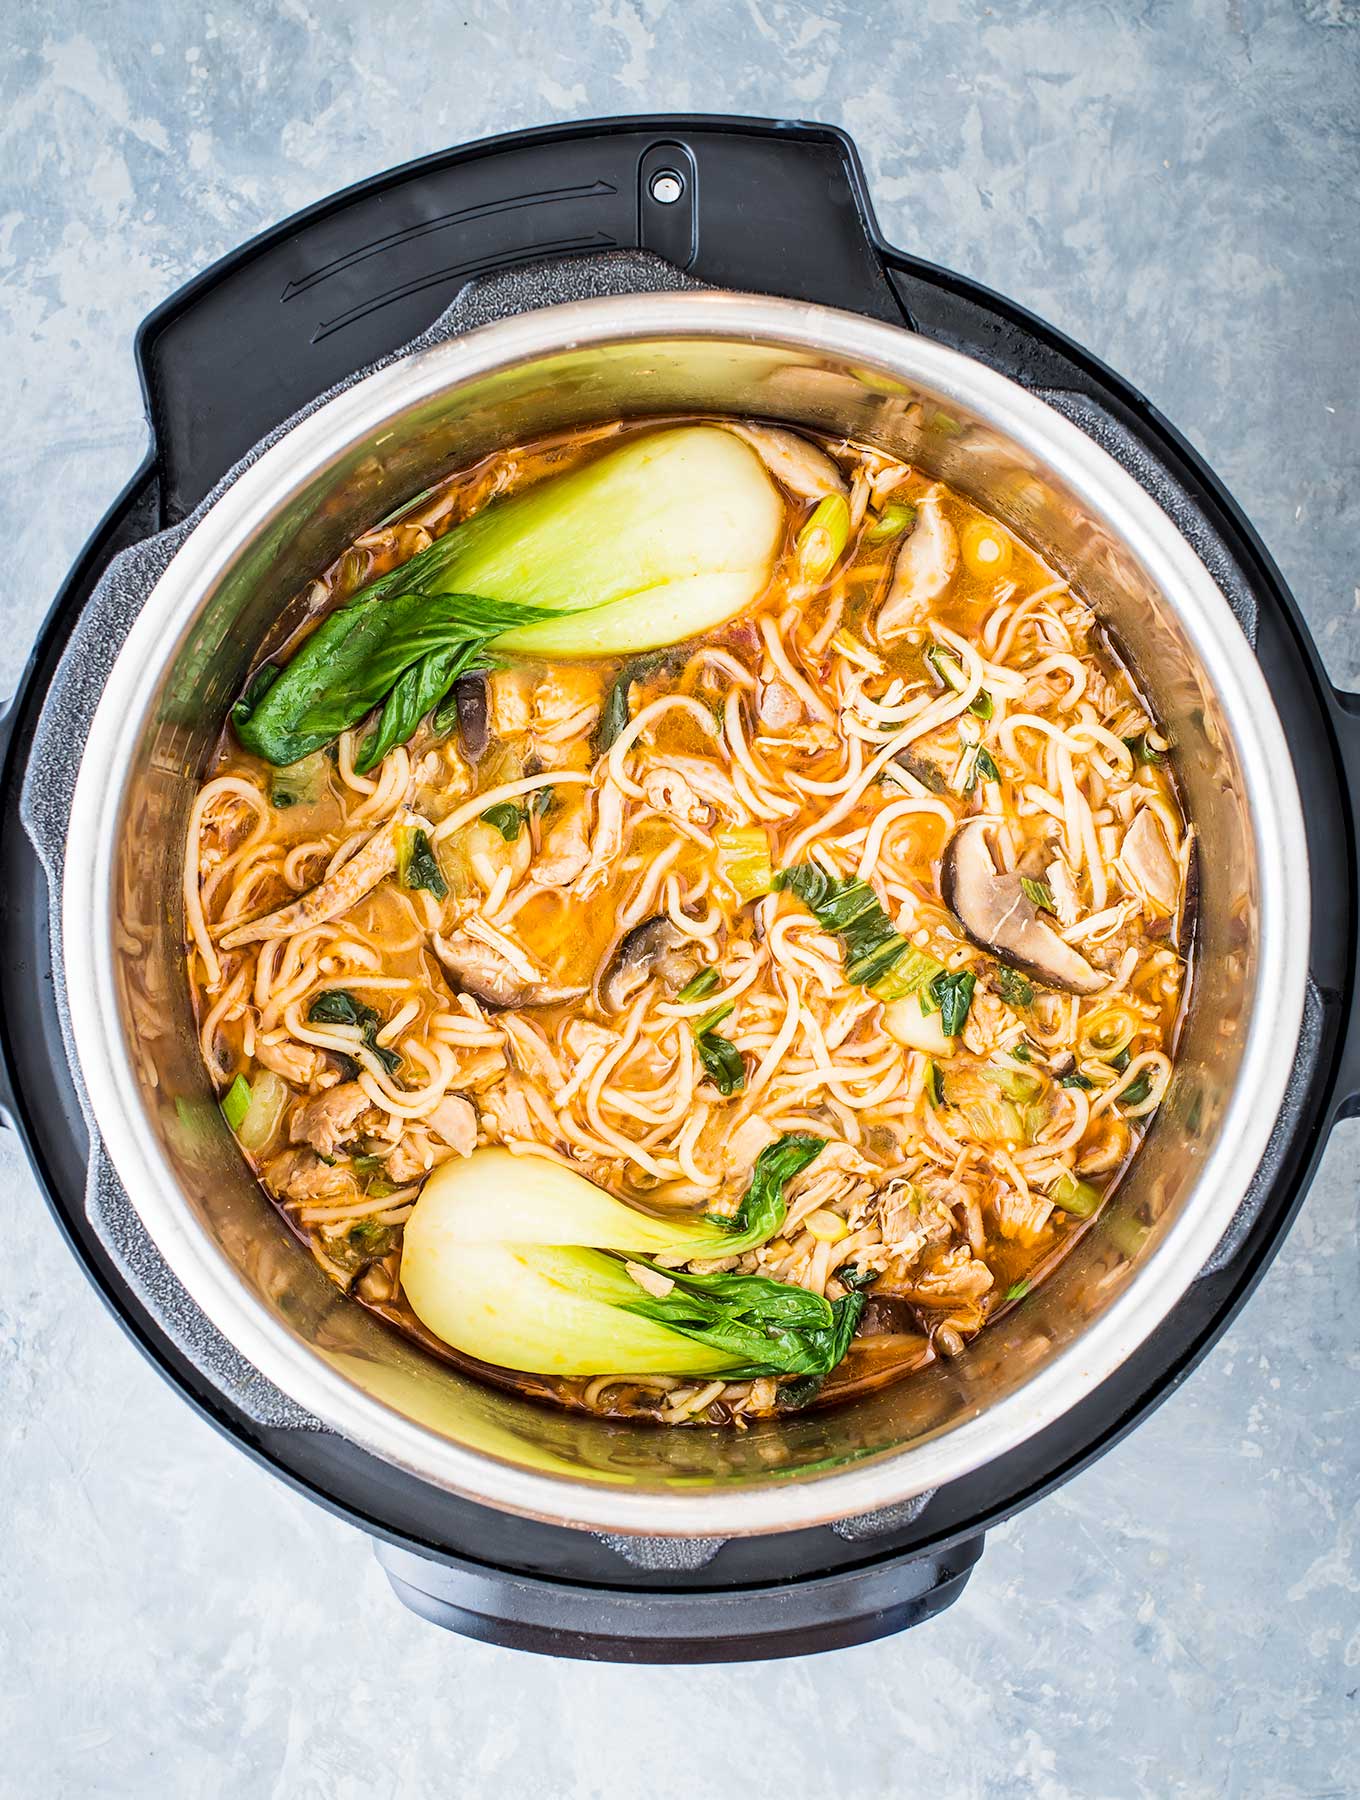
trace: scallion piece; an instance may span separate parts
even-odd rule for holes
[[[695,975],[678,992],[676,998],[678,1002],[687,1004],[703,998],[717,987],[720,981],[719,972],[713,968],[705,968]]]
[[[220,1103],[222,1113],[231,1130],[238,1131],[244,1121],[250,1106],[252,1088],[244,1076],[238,1074]]]
[[[824,496],[797,535],[795,550],[800,573],[805,581],[821,582],[828,576],[843,553],[849,536],[850,526],[849,506],[843,494],[834,493]]]

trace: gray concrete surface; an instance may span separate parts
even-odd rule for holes
[[[1320,1797],[1360,1793],[1360,1352],[1356,1126],[1338,1131],[1299,1225],[1249,1309],[1195,1378],[1119,1451],[994,1538],[962,1603],[912,1636],[799,1664],[677,1671],[585,1667],[521,1657],[440,1635],[396,1607],[360,1536],[282,1489],[190,1415],[127,1344],[65,1252],[14,1142],[0,1136],[0,1795],[217,1796],[741,1797],[825,1795]],[[857,136],[886,233],[906,248],[978,276],[1052,318],[1138,382],[1220,467],[1291,580],[1337,682],[1360,684],[1357,228],[1360,224],[1360,8],[1354,0],[906,5],[703,0],[464,0],[456,6],[214,0],[208,9],[155,0],[11,0],[0,22],[0,504],[0,693],[12,685],[58,578],[144,447],[129,338],[141,315],[197,269],[271,221],[369,172],[458,140],[564,117],[664,109],[727,110],[831,119]]]

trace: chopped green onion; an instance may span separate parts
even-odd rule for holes
[[[1088,1091],[1092,1089],[1094,1085],[1090,1079],[1078,1071],[1060,1077],[1058,1085],[1064,1088],[1074,1088]]]
[[[1129,1046],[1125,1045],[1122,1049],[1106,1058],[1107,1065],[1117,1073],[1122,1073],[1126,1070],[1131,1059],[1131,1051]]]
[[[510,801],[496,803],[480,815],[482,821],[494,827],[506,842],[514,842],[519,835],[524,823],[524,814],[520,807]]]
[[[735,1002],[727,1002],[700,1018],[693,1027],[696,1036],[702,1036],[711,1031],[735,1011]]]
[[[238,1074],[220,1103],[221,1112],[232,1131],[237,1131],[242,1124],[249,1109],[251,1098],[251,1088],[244,1076]]]
[[[1003,964],[998,966],[996,974],[997,991],[1002,1000],[1011,1005],[1027,1007],[1033,1004],[1036,992],[1029,980],[1017,970]]]
[[[1030,1291],[1031,1283],[1027,1280],[1019,1280],[1008,1288],[1004,1297],[1006,1301],[1016,1301],[1024,1297]]]
[[[937,1063],[932,1060],[927,1063],[924,1084],[926,1093],[932,1108],[938,1108],[944,1103],[944,1093],[942,1073]]]
[[[1102,1197],[1098,1189],[1064,1170],[1048,1191],[1048,1197],[1055,1205],[1074,1216],[1083,1218],[1091,1216],[1099,1206]]]
[[[689,1003],[702,998],[713,991],[719,984],[721,977],[715,968],[704,968],[679,990],[676,998],[679,1003]]]
[[[869,543],[877,543],[899,536],[915,523],[917,508],[905,502],[889,502],[877,516],[870,516],[863,529],[863,539]]]
[[[717,853],[718,874],[734,891],[742,904],[770,892],[774,879],[767,834],[762,826],[741,827],[731,826],[716,831],[714,839]]]
[[[276,786],[271,789],[270,801],[275,808],[282,809],[290,808],[297,803],[297,795],[280,787]]]
[[[555,796],[554,788],[550,785],[546,785],[534,791],[529,802],[530,811],[535,816],[541,818],[548,813],[554,802]]]
[[[926,653],[926,660],[943,684],[957,692],[962,692],[967,687],[967,679],[959,662],[952,652],[939,644],[931,644]]]
[[[845,1287],[853,1291],[865,1288],[878,1279],[878,1271],[862,1270],[855,1265],[846,1263],[834,1271],[834,1277]]]
[[[827,577],[844,551],[850,531],[850,515],[848,503],[842,494],[832,493],[822,499],[798,534],[795,549],[801,575],[807,581],[820,582]]]
[[[1040,910],[1056,915],[1056,903],[1051,889],[1047,882],[1022,875],[1020,882],[1022,891],[1032,904]]]

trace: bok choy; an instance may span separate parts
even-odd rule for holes
[[[275,766],[289,765],[321,748],[380,707],[378,721],[355,761],[360,771],[373,767],[445,701],[457,679],[484,665],[486,650],[552,656],[625,655],[696,637],[752,605],[768,581],[783,528],[784,505],[754,450],[727,431],[698,425],[633,436],[605,456],[489,505],[400,566],[375,580],[322,620],[284,667],[259,670],[232,715],[243,746]]]
[[[452,1347],[491,1365],[560,1377],[610,1374],[825,1376],[845,1355],[863,1306],[863,1295],[851,1292],[833,1305],[808,1291],[761,1276],[720,1273],[698,1275],[662,1266],[655,1259],[722,1259],[760,1243],[779,1229],[785,1216],[784,1185],[821,1153],[823,1139],[790,1134],[761,1153],[742,1204],[732,1218],[659,1218],[639,1212],[558,1163],[488,1147],[434,1170],[406,1222],[401,1277],[405,1295],[422,1323]]]

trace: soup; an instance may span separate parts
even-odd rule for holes
[[[352,546],[282,614],[191,811],[185,870],[188,967],[206,1066],[237,1139],[281,1213],[335,1283],[441,1357],[557,1404],[668,1423],[730,1424],[847,1397],[952,1356],[1046,1276],[1090,1223],[1126,1169],[1165,1091],[1190,976],[1192,834],[1179,806],[1165,739],[1088,605],[1025,545],[967,499],[868,446],[722,420],[627,424],[528,444],[455,473]]]

